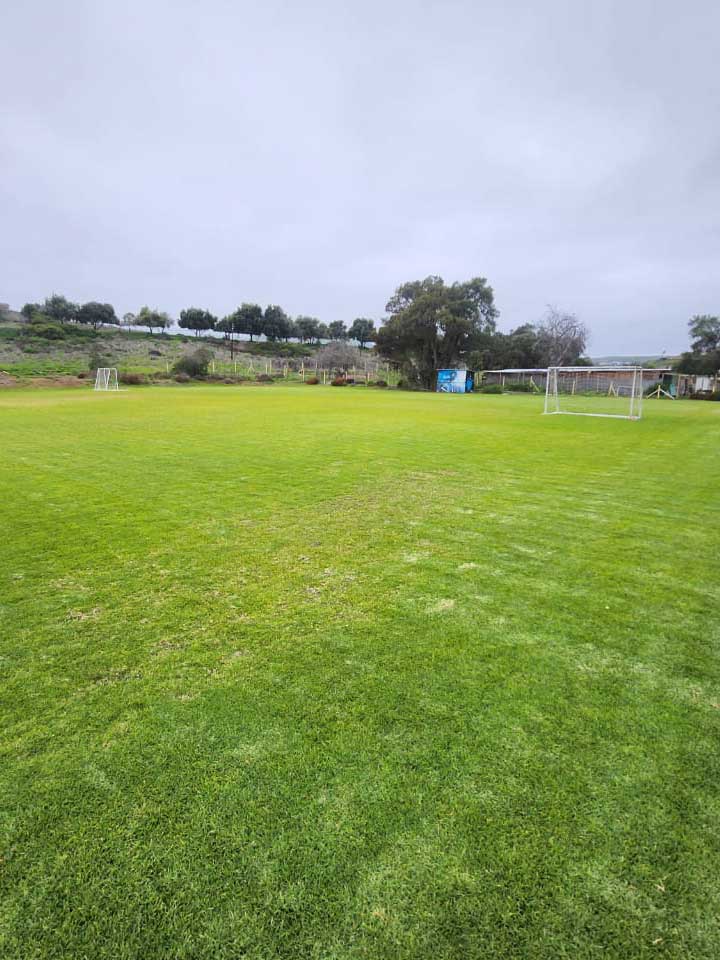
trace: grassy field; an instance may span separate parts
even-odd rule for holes
[[[720,404],[648,402],[642,423],[538,415],[543,402],[531,396],[458,397],[302,386],[142,388],[111,396],[85,391],[6,391],[0,395],[0,699],[0,955],[5,960],[264,958],[715,958],[720,956],[720,497]]]

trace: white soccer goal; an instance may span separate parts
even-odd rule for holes
[[[117,368],[97,368],[94,390],[98,391],[119,390]]]
[[[639,420],[642,416],[643,370],[641,366],[601,367],[548,367],[544,414],[566,414]]]

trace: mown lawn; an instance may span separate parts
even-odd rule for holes
[[[542,415],[535,397],[455,397],[319,387],[141,387],[113,396],[84,391],[7,391],[0,395],[0,877],[0,955],[5,960],[261,958],[717,958],[720,954],[720,404],[648,401],[642,423]]]

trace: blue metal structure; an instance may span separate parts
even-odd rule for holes
[[[442,369],[437,371],[437,381],[436,392],[451,393],[465,394],[473,391],[474,387],[474,372],[466,369]]]

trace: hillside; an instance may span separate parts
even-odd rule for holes
[[[265,372],[267,366],[285,365],[291,359],[311,358],[318,347],[296,343],[252,343],[240,340],[234,342],[232,352],[229,343],[218,337],[196,337],[183,334],[152,334],[130,330],[103,329],[99,330],[70,325],[61,328],[56,325],[27,323],[20,315],[5,312],[0,320],[0,371],[15,376],[76,375],[85,373],[98,366],[116,366],[120,371],[146,374],[167,372],[182,355],[193,352],[201,346],[210,351],[217,366],[242,372]]]

